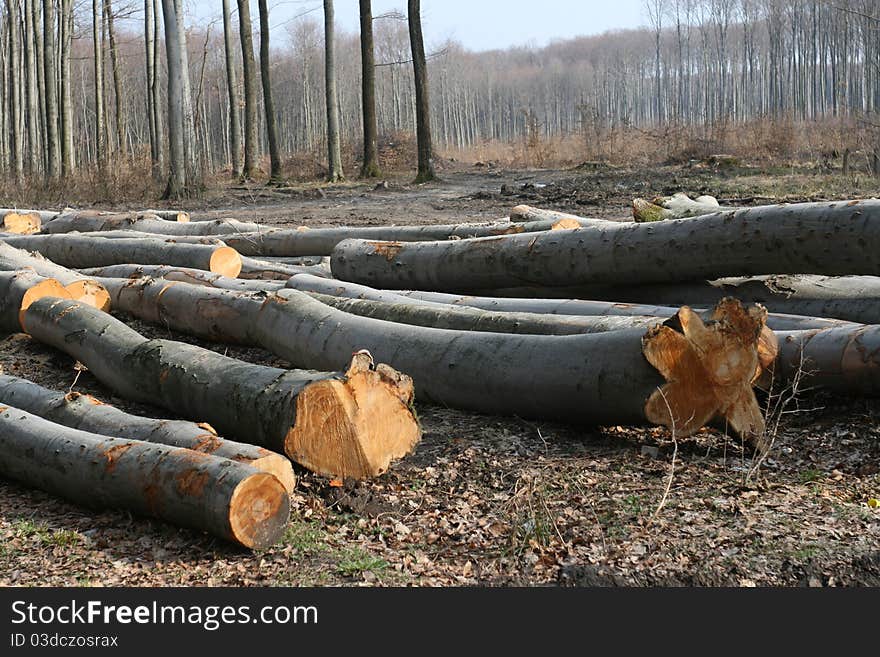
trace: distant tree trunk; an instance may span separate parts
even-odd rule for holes
[[[343,180],[344,176],[342,167],[339,128],[339,114],[336,79],[334,26],[334,11],[333,0],[324,0],[325,54],[325,89],[327,120],[328,163],[328,181],[333,182]]]
[[[416,101],[416,123],[417,133],[418,167],[417,182],[424,182],[436,179],[433,160],[432,141],[430,123],[430,113],[429,92],[426,61],[420,15],[420,0],[408,0],[408,21],[414,73]]]
[[[27,83],[25,87],[26,110],[25,117],[26,121],[28,145],[27,154],[27,168],[29,173],[34,174],[39,170],[39,163],[42,159],[42,148],[38,141],[39,137],[38,126],[40,121],[39,102],[41,97],[38,91],[37,73],[38,63],[36,52],[34,9],[33,3],[37,0],[24,0],[24,44],[26,60],[26,79]]]
[[[165,153],[164,144],[163,109],[160,96],[159,77],[159,22],[158,18],[159,12],[159,0],[152,0],[152,21],[153,31],[152,36],[153,48],[152,65],[153,77],[151,81],[151,92],[153,103],[151,110],[156,129],[157,163],[155,170],[156,180],[160,177],[165,167]]]
[[[101,12],[99,8],[99,0],[92,0],[93,22],[92,20],[93,34],[94,66],[95,87],[94,91],[95,103],[95,155],[99,169],[104,170],[106,163],[106,150],[104,116],[105,118],[103,81],[104,77],[103,68],[103,34],[101,22]]]
[[[146,81],[145,90],[150,146],[151,166],[155,177],[158,172],[158,152],[161,147],[158,139],[155,113],[154,86],[153,82],[156,74],[154,57],[155,53],[154,27],[155,17],[153,11],[152,0],[144,0],[144,7],[145,61]]]
[[[49,179],[57,178],[61,169],[58,123],[59,118],[58,109],[57,86],[55,62],[55,30],[56,6],[54,0],[43,0],[43,18],[44,58],[43,62],[46,91],[46,118],[45,129],[47,137],[47,174]]]
[[[364,141],[363,162],[360,174],[362,178],[380,177],[381,173],[378,162],[377,143],[377,127],[375,81],[375,71],[371,0],[360,0],[360,37],[362,72],[362,93],[363,137]]]
[[[261,76],[270,160],[270,175],[269,184],[280,183],[281,175],[281,162],[278,148],[276,118],[272,96],[270,76],[269,25],[269,14],[266,0],[259,0],[258,4],[260,19],[260,58]]]
[[[184,125],[184,89],[182,63],[179,33],[180,23],[175,0],[162,0],[168,77],[168,124],[170,171],[168,183],[165,194],[166,198],[180,198],[185,195],[187,187],[185,150],[184,145],[185,134]]]
[[[21,82],[22,78],[23,58],[19,17],[19,7],[16,1],[6,3],[8,18],[10,59],[9,74],[9,87],[11,91],[9,101],[10,105],[9,110],[12,167],[15,181],[19,182],[23,179],[24,162],[22,106]]]
[[[245,180],[251,179],[255,176],[258,143],[257,126],[257,110],[256,75],[252,36],[252,26],[248,0],[237,0],[239,12],[239,21],[240,39],[242,51],[245,105],[244,132],[245,130],[244,161],[242,176]]]
[[[61,0],[61,36],[60,40],[61,102],[61,159],[62,175],[66,177],[70,176],[75,168],[75,163],[73,141],[73,105],[72,101],[70,56],[73,25],[73,0]]]
[[[239,101],[233,44],[229,0],[222,0],[223,13],[224,37],[227,82],[229,102],[229,118],[230,158],[232,177],[237,179],[241,176],[242,164],[241,130],[239,114]]]
[[[103,0],[103,7],[107,30],[113,80],[115,101],[116,147],[119,153],[125,153],[125,137],[124,106],[121,77],[115,31],[112,4],[112,0]]]

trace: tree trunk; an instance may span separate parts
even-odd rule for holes
[[[148,211],[134,212],[110,212],[80,211],[66,212],[47,222],[43,232],[54,234],[58,233],[112,231],[126,230],[165,236],[203,236],[258,232],[267,228],[265,225],[228,219],[193,222],[179,222],[161,218]]]
[[[156,18],[153,13],[153,0],[144,0],[144,30],[145,52],[145,88],[147,120],[150,143],[150,150],[151,168],[155,177],[159,178],[158,157],[158,151],[161,146],[158,139],[155,113],[153,109],[155,105],[154,93],[155,87],[153,82],[156,75],[155,65],[155,50],[156,46],[153,33]]]
[[[61,55],[60,59],[61,85],[61,158],[62,175],[66,178],[70,176],[76,168],[76,163],[74,154],[72,85],[70,72],[71,46],[73,27],[73,0],[61,0],[61,32],[60,45]]]
[[[360,16],[360,37],[362,80],[362,106],[363,128],[363,162],[360,174],[361,178],[375,178],[381,175],[378,159],[378,128],[376,110],[374,46],[373,35],[371,0],[359,0]]]
[[[0,335],[21,332],[24,312],[34,301],[47,296],[51,297],[70,298],[69,294],[57,280],[41,276],[33,271],[24,270],[22,271],[0,271]]]
[[[797,379],[798,389],[823,388],[842,393],[880,395],[880,329],[877,325],[858,325],[811,331],[778,332],[779,353],[772,375],[772,385],[777,390],[782,386],[791,386]]]
[[[736,431],[756,438],[764,424],[750,385],[758,370],[758,347],[766,312],[757,307],[745,311],[736,301],[719,304],[707,329],[699,317],[685,308],[671,321],[651,329],[631,328],[590,335],[519,335],[458,331],[392,323],[343,313],[295,290],[282,290],[266,299],[182,285],[146,282],[119,285],[114,307],[135,313],[138,317],[208,339],[257,344],[291,362],[314,368],[338,367],[364,344],[413,374],[420,396],[450,407],[481,412],[613,424],[650,422],[675,426],[678,435],[690,435],[723,410]],[[208,326],[191,313],[196,306],[224,319],[222,326]],[[41,304],[37,301],[26,314],[25,325],[30,332],[30,314]],[[673,419],[662,399],[665,394],[669,401]],[[649,361],[671,382],[667,385]],[[772,362],[775,351],[764,357]]]
[[[154,45],[152,65],[153,75],[151,83],[151,94],[153,102],[152,113],[156,128],[157,162],[154,170],[156,179],[160,179],[165,167],[165,158],[163,116],[163,110],[160,96],[159,77],[159,49],[158,45],[159,39],[159,0],[152,0],[153,30],[152,40]]]
[[[154,239],[97,239],[74,234],[15,236],[3,240],[9,245],[38,252],[56,264],[76,269],[121,264],[165,264],[206,270],[236,278],[241,268],[241,258],[235,250],[229,247],[194,244],[183,244]]]
[[[325,278],[330,278],[329,266],[319,265],[299,265],[261,260],[242,256],[242,268],[238,276],[243,279],[272,280],[285,281],[294,275],[307,274]]]
[[[165,194],[165,198],[178,199],[187,194],[187,177],[186,154],[184,143],[186,138],[185,123],[184,74],[180,35],[178,31],[181,27],[181,18],[177,14],[177,0],[162,0],[165,35],[165,44],[167,65],[168,125],[170,172]]]
[[[162,406],[182,416],[210,422],[219,432],[234,439],[280,451],[299,464],[321,474],[359,478],[378,475],[386,470],[390,461],[408,454],[418,440],[420,431],[411,409],[412,388],[408,378],[380,365],[373,370],[370,358],[362,353],[355,355],[346,373],[331,373],[279,369],[245,363],[192,345],[165,340],[147,340],[111,316],[75,302],[49,299],[33,303],[25,313],[24,326],[31,337],[62,350],[86,365],[92,374],[121,397]],[[190,305],[185,312],[204,316],[206,322],[211,322],[210,306],[201,309]],[[73,342],[66,337],[74,334],[80,337]],[[160,301],[169,305],[171,297]]]
[[[67,296],[105,311],[109,310],[110,298],[105,288],[101,285],[83,274],[65,268],[41,257],[13,247],[0,240],[0,271],[8,271],[13,272],[24,269],[32,270],[41,276],[57,280],[67,290]]]
[[[47,175],[50,180],[56,179],[61,171],[61,148],[59,140],[59,117],[57,92],[55,35],[56,13],[55,0],[43,0],[43,30],[44,52],[43,66],[46,90],[45,95],[46,116],[45,129],[47,140]]]
[[[354,238],[392,240],[404,242],[413,242],[458,239],[462,238],[505,235],[556,230],[559,222],[535,222],[516,224],[500,222],[497,223],[400,226],[373,226],[307,229],[265,229],[257,235],[247,234],[220,234],[222,239],[245,255],[293,257],[298,256],[323,256],[332,254],[336,245],[344,240]]]
[[[436,179],[434,167],[432,138],[431,133],[429,91],[426,60],[423,39],[420,14],[420,0],[408,0],[408,20],[415,86],[416,123],[417,131],[418,171],[416,182],[420,183]]]
[[[119,66],[112,4],[112,0],[103,0],[104,4],[103,8],[107,27],[107,31],[114,89],[115,105],[116,149],[120,153],[124,153],[126,147],[125,138],[124,108],[121,75]]]
[[[0,407],[0,472],[4,476],[86,506],[125,509],[203,531],[250,548],[261,549],[269,547],[280,539],[289,518],[289,500],[286,490],[274,476],[243,464],[186,449],[104,436],[61,426],[12,407]]]
[[[720,206],[716,198],[711,196],[701,196],[695,199],[691,199],[685,194],[680,192],[668,197],[659,197],[651,201],[638,198],[634,199],[632,205],[632,212],[634,220],[641,223],[673,219],[696,217],[722,211],[729,212],[737,208]]]
[[[446,291],[483,290],[531,285],[557,287],[598,283],[631,284],[717,279],[728,276],[759,275],[778,272],[835,275],[880,274],[880,200],[757,207],[695,218],[648,224],[610,224],[606,227],[444,242],[410,243],[346,240],[336,246],[330,264],[335,277],[378,287]]]
[[[229,103],[228,109],[230,149],[230,160],[232,176],[235,180],[241,177],[242,161],[241,128],[239,114],[239,96],[235,61],[232,29],[229,0],[222,0],[222,5],[224,32],[224,40],[227,84]]]
[[[92,17],[95,90],[94,89],[95,109],[95,157],[99,168],[102,172],[106,167],[106,135],[104,102],[105,98],[104,90],[103,53],[103,31],[101,18],[102,14],[99,8],[100,0],[92,0]]]
[[[550,210],[536,208],[526,205],[519,205],[511,209],[509,219],[512,222],[537,222],[541,221],[562,222],[566,227],[570,228],[577,227],[576,224],[582,227],[596,226],[599,227],[606,225],[609,220],[586,218],[571,214]]]
[[[285,286],[282,282],[259,280],[248,280],[223,276],[208,271],[163,265],[143,265],[123,264],[79,270],[82,275],[88,276],[105,286],[113,286],[119,283],[113,279],[133,279],[149,278],[188,283],[188,284],[244,292],[257,292],[277,290]]]
[[[188,223],[190,220],[190,216],[188,212],[180,210],[145,209],[137,212],[140,215],[153,215],[165,220],[181,223]]]
[[[281,160],[279,152],[275,111],[272,95],[270,69],[270,52],[269,48],[270,42],[269,11],[267,5],[267,0],[259,0],[258,5],[260,20],[260,60],[261,76],[268,143],[270,155],[270,184],[277,184],[281,182]]]
[[[325,49],[325,95],[327,122],[328,161],[328,181],[333,182],[344,180],[341,155],[339,120],[339,111],[337,95],[337,86],[335,56],[334,12],[333,0],[323,0]]]
[[[289,460],[284,456],[256,446],[227,440],[217,436],[210,425],[178,420],[155,419],[128,414],[89,395],[72,392],[67,394],[47,389],[29,381],[12,376],[0,375],[0,405],[9,405],[60,425],[104,436],[155,443],[186,449],[238,462],[272,474],[279,480],[288,492],[292,492],[296,480]]]
[[[256,69],[254,58],[249,0],[237,0],[239,15],[239,27],[243,61],[243,70],[245,105],[244,130],[245,134],[244,153],[244,162],[242,176],[244,180],[254,179],[257,169],[258,146],[257,121]]]

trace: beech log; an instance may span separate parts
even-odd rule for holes
[[[269,280],[278,280],[285,281],[294,275],[305,274],[326,278],[330,276],[329,264],[309,265],[297,265],[263,260],[242,256],[242,268],[239,274],[239,278]]]
[[[44,277],[56,280],[65,288],[68,294],[60,294],[56,296],[73,298],[105,311],[109,310],[110,299],[106,290],[94,280],[80,273],[66,268],[47,260],[43,256],[18,249],[0,241],[0,271],[15,271],[23,269],[29,269]]]
[[[24,312],[35,300],[48,296],[66,298],[70,298],[69,293],[57,280],[43,277],[29,269],[20,271],[0,271],[0,335],[21,332]]]
[[[52,233],[111,231],[122,230],[176,237],[191,236],[206,236],[265,230],[266,227],[255,223],[238,221],[234,219],[223,219],[194,222],[180,222],[159,217],[154,214],[140,213],[110,213],[78,212],[60,216],[47,225],[45,232]]]
[[[608,221],[602,219],[586,218],[575,215],[552,210],[536,208],[526,205],[519,205],[511,209],[509,219],[512,222],[551,222],[558,225],[558,229],[569,228],[576,228],[578,223],[581,227],[588,226],[601,225]]]
[[[382,288],[434,290],[439,291],[489,289],[534,285],[551,287],[600,283],[633,284],[715,279],[730,276],[809,273],[827,275],[880,275],[880,200],[765,206],[648,224],[606,222],[602,228],[587,228],[443,242],[402,243],[347,240],[335,247],[330,266],[336,278]]]
[[[225,242],[217,236],[206,235],[202,236],[198,235],[165,235],[140,232],[132,230],[110,230],[106,231],[84,232],[70,232],[55,234],[59,236],[97,238],[110,239],[143,240],[151,241],[156,240],[168,243],[213,245],[214,246],[225,246]],[[185,224],[173,224],[166,222],[172,225],[187,225]]]
[[[50,211],[30,209],[19,209],[5,208],[0,210],[0,217],[4,217],[10,213],[14,213],[24,215],[34,215],[40,218],[41,224],[48,222],[57,217],[60,213],[56,211]]]
[[[283,452],[293,460],[318,473],[340,477],[360,478],[379,475],[387,469],[391,460],[407,455],[419,439],[420,430],[412,410],[412,380],[384,365],[374,365],[370,355],[357,349],[349,352],[349,363],[346,372],[323,372],[279,369],[242,362],[203,348],[168,340],[148,340],[111,316],[76,302],[47,298],[33,303],[25,312],[24,329],[36,339],[61,350],[85,364],[93,375],[122,398],[158,405],[190,419],[208,422],[225,437]],[[188,312],[196,317],[202,310],[191,307]]]
[[[80,269],[127,263],[142,264],[161,264],[202,269],[236,278],[241,268],[241,258],[235,250],[227,246],[216,246],[196,244],[182,244],[156,239],[99,239],[71,234],[15,236],[4,239],[8,244],[40,253],[50,260],[62,266]]]
[[[103,283],[110,283],[105,279],[129,279],[152,278],[186,283],[203,286],[249,292],[281,289],[285,284],[279,281],[257,280],[247,280],[239,278],[232,278],[208,271],[181,267],[176,267],[161,265],[145,265],[121,264],[80,270],[81,273]]]
[[[67,394],[48,389],[30,381],[12,376],[0,375],[0,404],[12,406],[61,425],[105,436],[156,443],[187,449],[243,463],[274,475],[290,493],[296,482],[290,461],[284,456],[257,446],[223,439],[206,423],[199,424],[181,420],[155,419],[128,414],[89,395],[72,392]]]
[[[11,406],[1,405],[0,410],[0,475],[90,507],[124,509],[204,531],[249,548],[265,549],[280,539],[289,519],[289,498],[283,485],[272,475],[242,463],[182,448],[105,436],[59,425]]]
[[[145,215],[153,215],[165,220],[182,223],[190,222],[191,218],[188,212],[180,210],[169,210],[147,209],[138,212],[138,214]]]
[[[524,223],[498,222],[477,224],[395,226],[372,226],[310,229],[279,229],[236,235],[220,235],[224,241],[243,255],[256,256],[321,256],[330,255],[337,244],[346,239],[355,238],[393,240],[404,242],[416,242],[541,232],[570,228],[585,224],[590,220],[568,221],[560,224],[559,220]]]
[[[14,212],[8,212],[1,216],[3,220],[0,232],[16,234],[33,234],[38,233],[41,229],[41,219],[38,213]]]
[[[720,206],[716,198],[708,195],[700,196],[692,200],[687,194],[680,192],[668,197],[658,197],[650,201],[638,198],[633,200],[632,209],[633,218],[637,222],[649,222],[700,216],[720,211],[732,211],[736,208]]]

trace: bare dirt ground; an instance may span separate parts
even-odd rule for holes
[[[120,512],[101,512],[80,508],[8,481],[0,481],[0,585],[482,585],[800,585],[817,586],[880,585],[880,475],[880,400],[835,398],[807,392],[783,414],[770,456],[756,472],[750,449],[712,429],[676,442],[666,430],[566,425],[478,415],[419,404],[424,437],[416,452],[375,481],[334,486],[304,471],[292,500],[292,519],[284,540],[269,551],[251,554],[195,532]],[[451,163],[442,171],[442,183],[414,187],[402,179],[388,179],[388,187],[359,182],[328,187],[301,185],[283,190],[234,187],[189,207],[198,217],[230,216],[280,225],[439,223],[487,220],[504,216],[512,205],[524,203],[601,217],[625,217],[631,197],[675,192],[710,193],[731,204],[876,196],[872,181],[803,170],[738,170],[726,172],[677,167],[636,170],[588,167],[566,171],[499,171],[490,166],[468,167]],[[88,392],[131,412],[164,417],[163,411],[117,399],[86,371],[77,378],[73,360],[19,334],[0,340],[0,366],[5,373],[24,376],[52,388]],[[288,366],[265,352],[203,343],[135,321],[128,322],[146,335],[193,342],[254,363]]]

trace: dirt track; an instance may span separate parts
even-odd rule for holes
[[[668,432],[615,427],[597,428],[481,416],[421,405],[417,408],[426,433],[417,451],[374,482],[333,487],[325,480],[304,473],[292,500],[294,515],[284,542],[262,554],[249,554],[190,531],[117,512],[90,512],[10,482],[0,482],[0,585],[324,585],[331,584],[794,585],[880,585],[880,511],[868,502],[880,498],[880,401],[844,400],[807,394],[784,415],[770,458],[757,473],[739,442],[710,430],[674,444]],[[490,169],[461,167],[444,171],[444,183],[415,187],[392,179],[387,189],[359,183],[323,189],[305,186],[283,191],[232,190],[192,209],[196,217],[229,216],[275,224],[438,223],[485,220],[503,216],[512,205],[527,203],[603,217],[624,216],[631,197],[674,191],[714,192],[723,200],[745,203],[871,195],[848,180],[806,172],[774,177],[748,171],[719,176],[713,171],[668,168],[642,171],[496,172]],[[0,365],[5,373],[26,376],[46,386],[91,393],[130,411],[161,417],[162,411],[115,399],[86,371],[77,378],[72,360],[17,334],[0,340]],[[263,351],[201,344],[258,363],[284,365]],[[197,342],[135,321],[129,323],[147,335]],[[671,480],[668,500],[657,509]]]

